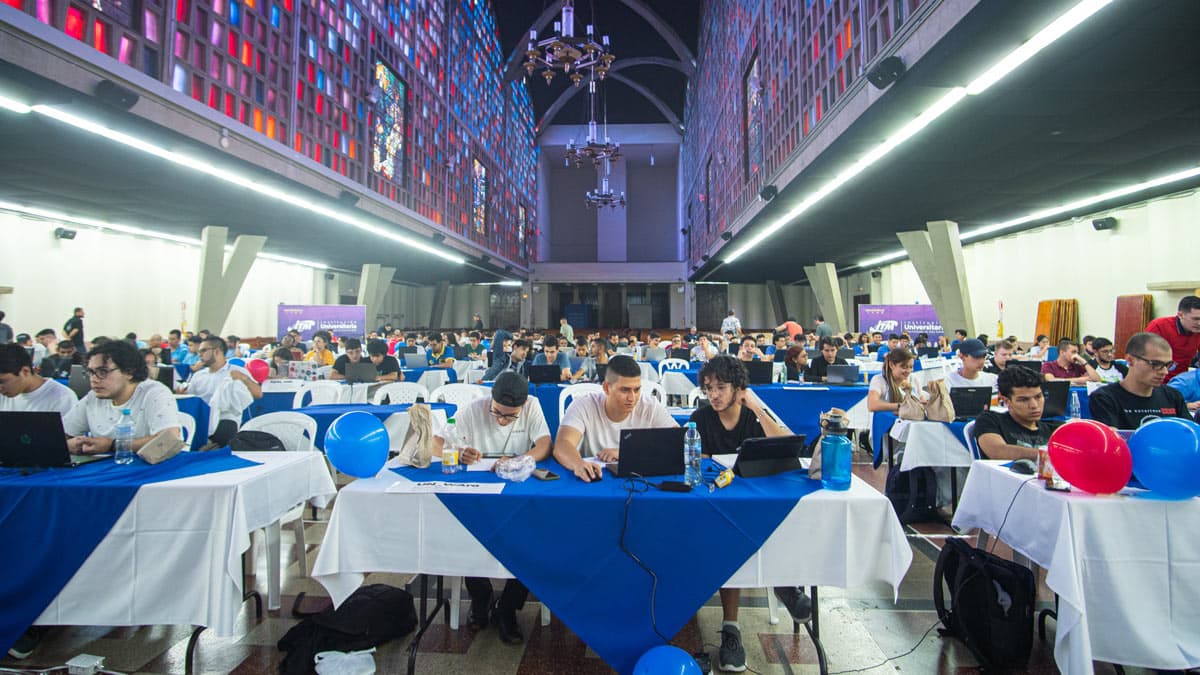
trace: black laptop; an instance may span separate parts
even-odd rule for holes
[[[855,359],[856,355],[852,348],[839,348],[836,354],[836,358],[848,361]]]
[[[68,387],[76,394],[78,398],[83,398],[91,390],[89,377],[85,374],[83,365],[71,365],[68,383]]]
[[[157,368],[155,379],[164,385],[173,392],[174,390],[174,384],[175,370],[172,365],[160,364]]]
[[[1043,381],[1042,386],[1044,398],[1044,404],[1042,418],[1063,417],[1067,415],[1069,394],[1071,384],[1069,380]]]
[[[419,350],[418,346],[414,345],[406,345],[404,346],[398,347],[396,351],[397,355],[402,354],[417,354]]]
[[[935,358],[939,356],[939,348],[935,346],[931,347],[922,347],[917,349],[917,356],[920,358]]]
[[[561,373],[562,369],[556,365],[530,365],[526,367],[526,373],[529,383],[534,384],[557,383],[562,381]]]
[[[860,377],[859,365],[856,364],[852,365],[828,365],[826,371],[826,379],[825,383],[829,385],[846,386],[861,384]]]
[[[1009,359],[1005,368],[1014,366],[1028,369],[1040,375],[1043,362],[1042,361]]]
[[[357,363],[350,362],[345,365],[345,380],[349,383],[372,383],[377,381],[378,377],[378,372],[374,364],[368,361],[361,361]]]
[[[664,428],[626,429],[620,431],[619,442],[619,456],[618,463],[605,465],[619,477],[637,475],[645,477],[652,476],[679,475],[684,474],[683,447],[685,427],[666,427]]]
[[[670,358],[679,359],[689,361],[691,353],[687,348],[672,348],[670,352]]]
[[[737,451],[738,456],[733,468],[736,475],[746,478],[773,475],[789,471],[802,469],[800,458],[806,453],[805,434],[794,436],[750,438],[744,440]]]
[[[56,412],[6,412],[0,412],[0,467],[33,467],[42,468],[71,467],[105,458],[112,455],[71,455],[68,450],[61,415]]]
[[[457,345],[452,345],[453,356],[457,360],[464,360],[468,358],[469,353],[469,349],[467,346]]]
[[[990,386],[950,387],[949,392],[955,413],[955,421],[965,421],[974,419],[989,408],[993,391]]]
[[[607,368],[607,364],[595,364],[596,374],[596,382],[603,382],[606,377]]]
[[[749,384],[754,385],[764,385],[772,383],[774,366],[772,361],[754,361],[742,362],[746,369],[748,374]]]

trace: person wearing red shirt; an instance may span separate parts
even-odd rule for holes
[[[1177,315],[1154,319],[1146,326],[1146,331],[1160,335],[1170,344],[1174,366],[1167,375],[1166,381],[1177,375],[1186,372],[1200,349],[1200,296],[1186,296],[1179,301]]]

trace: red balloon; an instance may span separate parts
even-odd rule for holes
[[[1132,457],[1125,441],[1110,427],[1094,420],[1074,420],[1056,429],[1049,440],[1048,449],[1051,462],[1059,475],[1078,489],[1095,494],[1109,494],[1117,492],[1125,487],[1132,473]]]
[[[265,381],[269,375],[270,369],[267,362],[261,359],[249,360],[245,367],[255,381],[261,383]]]

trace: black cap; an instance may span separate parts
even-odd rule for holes
[[[979,357],[987,357],[987,349],[983,342],[977,339],[972,338],[961,341],[958,346],[958,352],[966,356]]]
[[[528,382],[524,377],[515,371],[508,370],[502,372],[495,378],[492,389],[492,400],[501,405],[512,407],[522,407],[528,398]]]

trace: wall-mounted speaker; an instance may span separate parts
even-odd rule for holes
[[[884,59],[867,73],[867,77],[870,83],[878,89],[885,89],[899,79],[906,71],[906,67],[903,61],[900,57],[893,55]]]
[[[1092,225],[1094,229],[1098,231],[1116,229],[1118,222],[1117,218],[1112,217],[1103,218],[1092,220]]]
[[[722,232],[720,236],[723,240],[727,241],[731,240],[732,236],[732,232],[724,231],[726,232]]]
[[[78,231],[66,228],[60,227],[55,229],[53,233],[55,237],[59,239],[72,240],[76,237],[77,232]]]
[[[875,269],[877,270],[872,270],[870,274],[871,278],[876,279],[882,278],[882,274],[881,270]]]
[[[108,79],[98,82],[93,92],[97,99],[108,105],[129,111],[140,99],[137,93]]]
[[[771,201],[778,194],[778,190],[776,186],[772,184],[769,184],[760,189],[759,196],[764,201]]]

